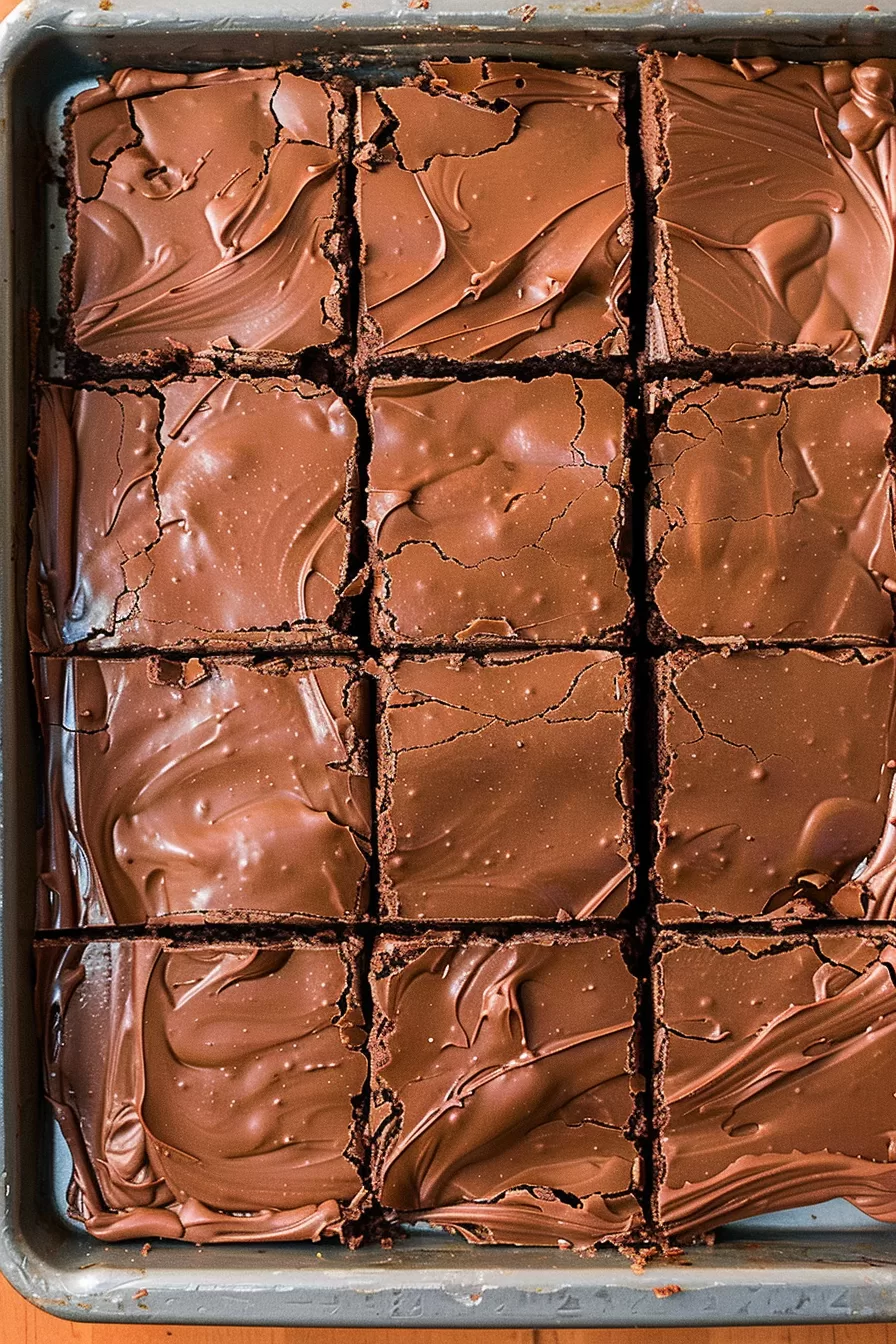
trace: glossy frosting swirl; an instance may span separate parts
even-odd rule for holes
[[[601,1240],[626,1240],[639,1226],[635,1151],[627,1132],[632,1112],[631,1048],[635,988],[615,939],[532,936],[501,943],[476,936],[458,944],[442,934],[424,939],[379,939],[373,960],[374,1020],[372,1043],[375,1141],[372,1176],[378,1197],[403,1215],[454,1229],[472,1241],[590,1246]]]
[[[72,337],[81,351],[124,365],[142,352],[170,352],[173,343],[198,352],[214,348],[293,353],[332,342],[342,329],[336,220],[340,189],[340,145],[346,125],[343,96],[335,86],[276,69],[227,69],[188,75],[124,69],[73,100],[68,130],[72,155]]]
[[[158,659],[46,661],[39,662],[40,700],[48,764],[47,816],[42,833],[38,923],[43,928],[142,923],[147,920],[243,917],[352,918],[366,905],[370,822],[369,785],[365,767],[366,703],[356,674],[347,665],[287,662],[257,666],[232,661],[168,663]]]
[[[735,62],[733,68],[703,57],[651,55],[644,66],[645,107],[654,127],[646,142],[648,168],[657,196],[657,267],[651,353],[660,358],[698,352],[750,352],[782,347],[820,350],[846,365],[892,352],[896,317],[896,121],[893,102],[895,61],[875,59],[854,67],[843,61],[824,65]]]
[[[156,1236],[197,1242],[303,1240],[341,1233],[350,1210],[361,1203],[353,1109],[366,1077],[355,989],[356,949],[329,944],[221,945],[170,948],[159,941],[38,946],[38,1007],[43,1026],[47,1092],[74,1159],[69,1212],[104,1241]]]
[[[348,577],[357,425],[339,397],[294,378],[257,380],[199,377],[154,384],[113,385],[81,389],[49,384],[39,389],[39,421],[29,623],[33,649],[59,651],[72,647],[168,649],[199,646],[223,650],[302,643],[349,645],[341,593]]]
[[[362,267],[364,336],[369,352],[390,355],[413,352],[464,359],[513,359],[571,349],[607,354],[625,351],[626,322],[619,308],[628,286],[626,163],[619,113],[618,76],[545,70],[528,62],[426,62],[423,84],[361,92],[359,97],[358,216],[363,242]]]
[[[663,1066],[661,1083],[663,1180],[658,1199],[659,1214],[667,1233],[695,1235],[736,1219],[841,1197],[878,1219],[896,1222],[896,1136],[893,1124],[892,1058],[896,1042],[896,948],[890,935],[860,937],[854,934],[793,937],[789,942],[762,938],[664,939],[659,982]]]

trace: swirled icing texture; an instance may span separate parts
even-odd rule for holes
[[[702,57],[651,55],[644,66],[647,171],[657,193],[655,305],[651,343],[658,358],[702,351],[737,353],[795,347],[824,351],[845,365],[892,352],[896,309],[896,208],[894,84],[895,61],[875,59],[854,67],[843,61],[820,65],[736,62],[733,68]]]
[[[38,923],[41,928],[139,924],[147,920],[252,917],[351,918],[365,908],[370,827],[369,787],[365,765],[366,706],[363,687],[350,665],[287,661],[255,667],[234,661],[171,663],[160,659],[100,660],[38,660],[39,698],[47,761],[46,814],[41,840]]]
[[[567,919],[619,915],[629,900],[631,864],[629,776],[625,748],[630,693],[628,666],[614,653],[570,651],[535,655],[495,654],[483,659],[405,659],[382,677],[379,725],[379,842],[381,899],[388,915],[419,920]]]
[[[873,1218],[896,1222],[896,1105],[893,1094],[893,1060],[896,1047],[896,945],[890,936],[861,937],[857,933],[771,940],[759,938],[663,939],[659,978],[660,1039],[663,1062],[660,1087],[661,1155],[666,1167],[657,1202],[660,1219],[669,1234],[696,1234],[737,1219],[844,1197]]]
[[[519,61],[426,62],[423,84],[381,88],[360,93],[357,207],[362,243],[362,339],[369,352],[390,356],[409,352],[467,360],[519,358],[568,350],[607,354],[624,352],[627,327],[620,305],[628,286],[628,209],[618,76],[554,71]]]
[[[30,619],[32,646],[38,649],[198,646],[228,648],[302,642],[337,643],[347,619],[340,597],[349,566],[351,500],[355,489],[356,424],[340,399],[294,379],[260,380],[198,377],[168,383],[83,389],[49,385],[40,389]]]
[[[660,920],[685,921],[709,916],[750,918],[786,915],[886,918],[894,871],[890,794],[896,759],[896,653],[870,649],[832,654],[793,650],[671,655],[661,669],[661,703],[666,761],[656,874]]]
[[[374,1147],[371,1174],[376,1195],[403,1216],[459,1231],[468,1241],[589,1247],[602,1240],[629,1240],[639,1228],[636,1157],[631,1138],[634,1083],[631,1070],[635,986],[615,938],[532,935],[501,943],[476,936],[458,943],[447,934],[407,940],[379,938],[373,956],[374,1021],[371,1039]]]
[[[129,364],[139,355],[171,351],[171,341],[195,352],[214,348],[293,353],[333,342],[341,333],[341,147],[346,125],[344,98],[338,87],[276,69],[227,69],[188,75],[126,68],[74,98],[69,123],[72,257],[70,338],[79,349],[114,364]]]
[[[70,1212],[96,1237],[109,1241],[151,1236],[196,1242],[311,1240],[342,1233],[362,1200],[356,1161],[361,1138],[354,1111],[366,1078],[354,947],[307,942],[170,947],[156,940],[37,946],[37,1003],[43,1038],[46,1091],[73,1157],[74,1173],[69,1189]]]
[[[620,394],[604,382],[556,375],[526,383],[501,378],[474,382],[376,381],[369,392],[374,447],[369,470],[368,525],[375,546],[374,611],[378,641],[435,647],[517,640],[568,643],[618,635],[630,608],[619,544],[624,521],[622,439],[624,408]]]
[[[659,614],[673,632],[702,640],[892,640],[894,633],[893,594],[896,590],[896,545],[894,539],[894,478],[886,449],[892,425],[882,406],[880,377],[870,375],[842,381],[750,380],[739,385],[671,383],[658,391],[665,418],[651,448],[655,494],[649,525],[655,597]]]

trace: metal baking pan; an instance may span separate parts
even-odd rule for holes
[[[442,1233],[417,1231],[390,1250],[301,1244],[191,1246],[159,1243],[143,1258],[138,1245],[97,1243],[66,1218],[64,1193],[71,1165],[41,1097],[30,993],[38,756],[30,700],[24,606],[28,535],[27,431],[32,309],[52,314],[66,232],[56,184],[43,172],[57,152],[61,110],[75,89],[118,67],[146,65],[179,69],[286,61],[304,53],[360,56],[360,71],[437,55],[504,54],[575,65],[633,66],[639,44],[726,56],[770,53],[792,59],[896,55],[896,0],[848,11],[843,0],[821,0],[772,12],[766,0],[718,0],[706,11],[694,0],[542,0],[532,20],[478,0],[430,0],[429,10],[407,10],[405,0],[295,0],[291,5],[241,0],[118,0],[69,5],[60,0],[25,1],[0,30],[0,646],[0,1270],[37,1305],[68,1319],[218,1324],[544,1327],[726,1324],[896,1319],[896,1228],[875,1223],[841,1201],[735,1225],[721,1232],[715,1246],[691,1248],[681,1263],[654,1261],[640,1275],[613,1249],[586,1258],[548,1248],[473,1247]]]

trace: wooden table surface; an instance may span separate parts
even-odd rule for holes
[[[896,1344],[896,1325],[870,1326],[793,1327],[687,1330],[642,1329],[638,1330],[399,1330],[395,1329],[369,1330],[259,1328],[181,1327],[92,1324],[88,1319],[76,1322],[60,1321],[30,1306],[0,1276],[0,1344],[208,1344],[475,1344],[579,1344],[688,1344],[745,1344],[749,1338],[750,1344]],[[0,0],[0,19],[14,7],[14,0]]]

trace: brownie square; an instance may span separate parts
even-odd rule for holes
[[[467,361],[516,359],[572,351],[597,356],[625,353],[628,326],[620,306],[628,288],[630,225],[618,74],[553,71],[528,62],[481,60],[425,62],[419,82],[365,91],[359,95],[357,209],[362,245],[361,346],[368,356],[418,355]]]
[[[843,1197],[874,1218],[896,1222],[894,1063],[896,1059],[896,941],[891,933],[868,936],[855,932],[786,938],[662,936],[657,959],[659,1174],[656,1214],[666,1235],[691,1237],[733,1220]]]
[[[106,369],[170,363],[175,354],[252,352],[263,367],[277,366],[309,348],[332,345],[342,335],[347,263],[344,222],[343,169],[348,127],[344,81],[319,82],[284,69],[224,69],[191,74],[125,69],[75,97],[67,119],[70,256],[67,299],[70,351]]]
[[[460,1233],[467,1241],[588,1248],[604,1240],[618,1243],[632,1240],[640,1228],[638,1156],[631,1138],[635,1121],[634,1028],[636,985],[615,938],[538,934],[501,941],[479,935],[463,938],[447,932],[407,938],[379,937],[372,964],[372,1182],[376,1196],[403,1221],[422,1221]]]
[[[378,788],[380,891],[384,913],[389,917],[423,921],[562,920],[618,916],[632,895],[630,768],[628,752],[630,677],[627,662],[612,653],[568,651],[532,655],[496,654],[481,658],[402,659],[380,677]]]
[[[624,405],[621,395],[606,382],[556,375],[523,383],[505,377],[473,382],[374,381],[368,398],[374,443],[369,474],[369,526],[374,548],[373,617],[379,643],[434,648],[493,644],[512,640],[569,644],[618,638],[631,609],[623,560],[627,472],[623,458]]]
[[[350,647],[348,602],[342,595],[349,577],[352,511],[356,493],[356,422],[338,397],[293,378],[256,380],[189,376],[162,384],[140,383],[81,388],[53,385],[40,387],[29,624],[33,649],[194,648],[225,649],[286,645]]]
[[[698,56],[650,54],[643,67],[647,177],[655,193],[653,310],[650,321],[650,353],[657,359],[779,351],[820,351],[844,366],[892,353],[894,318],[891,294],[895,61],[876,59],[862,63],[784,64],[766,57],[724,64]]]
[[[46,813],[41,835],[37,925],[42,928],[140,924],[156,920],[196,921],[241,918],[352,919],[366,908],[371,814],[366,762],[367,707],[364,683],[352,664],[313,660],[266,663],[191,660],[178,663],[159,659],[39,659],[36,666],[46,761]]]
[[[832,916],[890,920],[896,901],[896,819],[890,797],[896,762],[896,652],[862,649],[827,653],[804,650],[676,653],[660,661],[659,684],[664,774],[659,817],[660,848],[654,868],[660,921],[688,921],[707,917],[770,918]]]
[[[653,489],[649,525],[652,589],[660,620],[656,636],[681,635],[706,642],[831,640],[891,642],[893,638],[896,567],[894,478],[888,452],[892,422],[881,404],[881,378],[868,375],[844,380],[756,379],[736,384],[670,382],[654,390],[662,424],[652,443]]]
[[[326,1234],[349,1239],[363,1199],[358,1169],[364,1137],[361,1102],[367,1076],[355,944],[321,940],[170,946],[161,940],[38,944],[37,1006],[43,1041],[46,1092],[72,1155],[74,1172],[69,1189],[69,1213],[102,1241],[162,1236],[195,1242],[318,1240]]]

